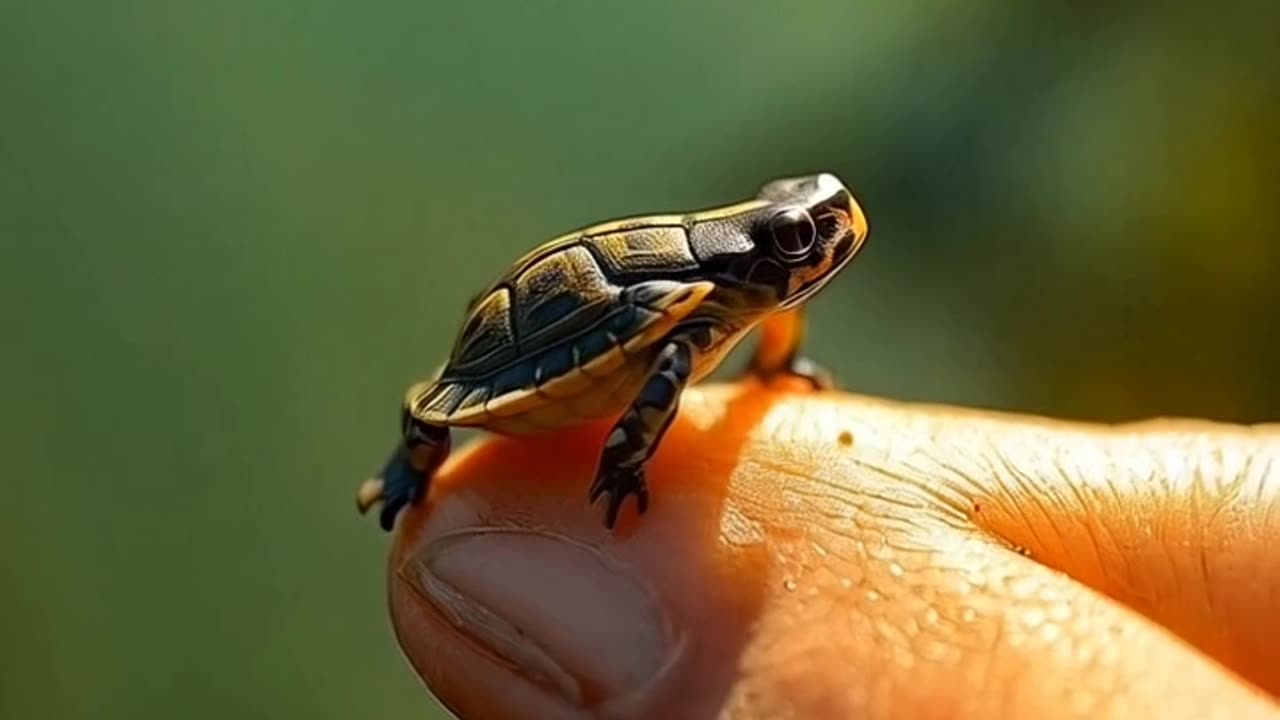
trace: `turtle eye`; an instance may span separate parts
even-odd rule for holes
[[[780,258],[786,262],[797,262],[804,259],[813,247],[816,237],[816,226],[808,212],[801,208],[789,208],[776,213],[770,220],[770,227],[775,249]]]

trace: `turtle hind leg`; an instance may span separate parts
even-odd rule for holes
[[[765,319],[761,325],[761,339],[750,364],[749,373],[766,381],[784,375],[806,379],[816,390],[829,390],[837,387],[833,375],[825,368],[800,353],[805,331],[805,321],[801,309],[793,309],[773,315]]]
[[[615,425],[606,442],[595,479],[589,492],[589,500],[593,503],[603,495],[608,495],[605,516],[605,527],[614,528],[621,507],[628,496],[635,495],[638,512],[642,514],[647,510],[649,497],[645,475],[645,465],[655,451],[676,413],[680,395],[691,375],[693,350],[688,338],[678,337],[667,342],[658,353],[644,385],[628,409]]]
[[[450,448],[450,432],[447,427],[428,424],[408,417],[405,423],[405,435],[378,477],[367,481],[362,485],[357,494],[357,508],[363,514],[379,502],[383,505],[380,514],[380,525],[386,532],[393,529],[395,520],[401,510],[408,505],[415,504],[426,495],[431,478],[448,455]]]

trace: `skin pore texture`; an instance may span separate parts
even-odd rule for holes
[[[693,387],[650,467],[651,507],[641,518],[628,506],[611,534],[584,496],[608,423],[534,440],[487,437],[455,453],[436,478],[430,497],[401,516],[387,569],[390,609],[399,644],[432,693],[462,718],[1096,718],[1280,718],[1280,427],[1169,420],[1108,427],[808,391],[784,379],[766,388],[752,381]]]

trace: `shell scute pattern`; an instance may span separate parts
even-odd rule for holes
[[[416,403],[425,419],[451,424],[482,424],[491,419],[513,416],[550,402],[571,398],[591,387],[593,392],[628,362],[630,352],[639,350],[665,334],[710,291],[710,283],[657,278],[663,274],[690,276],[699,267],[682,226],[661,226],[609,233],[559,245],[546,252],[531,254],[475,302],[456,344],[455,353],[437,381]]]
[[[477,300],[460,333],[450,365],[456,370],[462,371],[469,367],[497,365],[514,360],[517,354],[516,336],[511,321],[511,293],[507,287],[499,287]]]

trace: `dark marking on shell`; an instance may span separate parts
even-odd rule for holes
[[[518,362],[498,373],[487,383],[492,389],[492,398],[499,398],[513,391],[528,389],[534,387],[534,376],[535,364],[531,362]]]
[[[585,329],[601,318],[615,298],[617,292],[604,275],[590,252],[581,246],[574,246],[548,256],[529,266],[514,281],[519,300],[515,325],[520,351],[529,352]]]
[[[523,313],[522,322],[527,324],[521,328],[529,328],[535,330],[547,328],[572,315],[581,307],[581,301],[568,292],[544,299],[534,299],[527,303],[527,310]]]
[[[616,349],[610,351],[613,352],[617,352],[621,353],[625,356],[627,355],[626,351],[617,335],[607,329],[607,328],[597,331],[603,334],[608,343]]]
[[[611,343],[605,332],[589,332],[579,337],[575,343],[584,365],[589,363],[616,347],[616,343]]]
[[[511,294],[508,288],[500,285],[478,302],[460,333],[453,357],[453,364],[460,367],[481,363],[499,363],[513,360],[516,354],[515,336],[511,324]]]
[[[619,338],[629,338],[639,333],[644,328],[660,318],[660,314],[645,307],[634,305],[626,305],[609,316],[604,326],[605,331],[610,333]]]
[[[569,344],[560,344],[538,355],[535,377],[536,381],[540,385],[563,376],[576,368],[573,353],[573,346]]]

